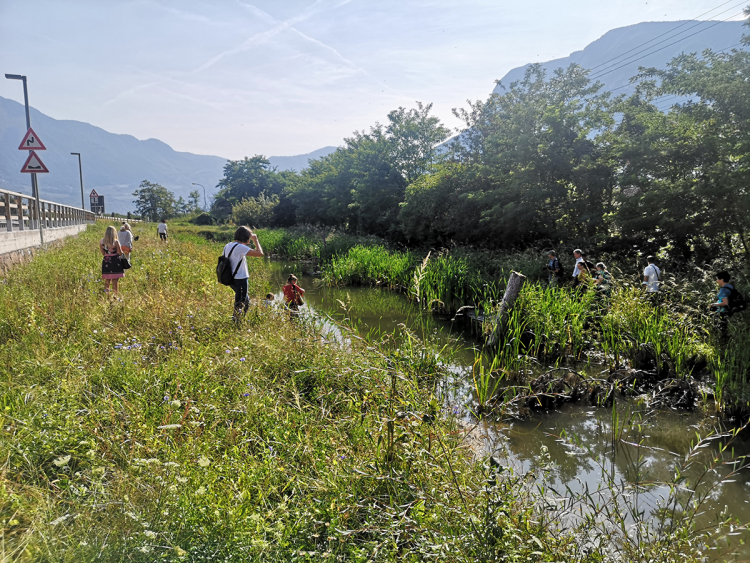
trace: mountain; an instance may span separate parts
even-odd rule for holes
[[[204,185],[209,199],[216,191],[216,185],[222,177],[226,158],[175,151],[168,145],[156,139],[139,140],[130,135],[114,134],[84,122],[54,119],[31,107],[30,112],[32,127],[48,149],[38,153],[51,173],[37,175],[40,194],[43,199],[76,206],[82,203],[77,159],[70,152],[81,152],[86,206],[88,208],[88,195],[93,188],[104,197],[107,212],[125,212],[132,209],[133,192],[144,179],[161,184],[186,200],[190,191],[196,189],[192,182]],[[24,106],[14,101],[0,97],[0,188],[30,194],[30,177],[19,172],[27,156],[27,152],[16,150],[26,132]],[[309,158],[316,158],[333,151],[336,147],[326,147],[305,155],[270,157],[270,162],[281,170],[290,169],[300,170],[306,167]]]
[[[279,171],[288,170],[300,171],[308,167],[308,160],[313,159],[317,159],[328,155],[335,151],[337,147],[327,146],[307,154],[292,156],[272,156],[268,158],[273,167],[277,167]]]
[[[550,75],[555,68],[565,68],[574,63],[592,70],[591,77],[603,82],[605,91],[619,88],[615,94],[631,94],[635,88],[628,84],[631,77],[637,74],[639,66],[664,68],[671,59],[682,53],[700,53],[708,48],[718,51],[737,46],[744,32],[748,31],[743,22],[687,21],[669,22],[645,22],[611,30],[595,41],[566,57],[541,63]],[[494,89],[493,93],[503,93],[502,86],[508,87],[514,81],[522,80],[528,64],[509,71]]]

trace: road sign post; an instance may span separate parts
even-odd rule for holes
[[[40,215],[40,201],[36,173],[32,171],[31,175],[32,195],[35,199],[36,214],[40,236],[40,241],[42,245],[44,244],[43,225],[42,219]],[[27,87],[27,80],[26,76],[18,75],[4,74],[7,79],[21,80],[23,84],[24,97],[25,113],[27,128],[27,136],[29,131],[31,131],[30,116]]]

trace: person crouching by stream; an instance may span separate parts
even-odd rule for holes
[[[114,226],[109,226],[106,230],[104,236],[99,243],[99,250],[103,256],[102,263],[102,278],[105,283],[105,293],[109,294],[111,285],[113,294],[118,294],[118,283],[120,278],[124,277],[124,271],[120,259],[122,252],[121,246],[117,236],[117,232]]]
[[[246,257],[265,257],[264,253],[257,236],[247,226],[241,226],[234,232],[234,241],[224,246],[223,255],[229,259],[230,270],[234,273],[231,287],[235,290],[234,312],[232,318],[235,323],[239,322],[242,315],[247,312],[250,302],[248,294],[248,286],[249,272]],[[255,248],[248,245],[251,239]]]
[[[290,311],[290,317],[294,318],[299,316],[299,307],[304,304],[303,298],[305,290],[297,285],[297,277],[292,274],[291,273],[287,280],[287,284],[283,286],[283,292],[287,306]]]

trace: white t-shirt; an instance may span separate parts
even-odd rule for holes
[[[658,281],[661,273],[659,268],[653,264],[649,264],[644,270],[643,275],[646,280],[647,286],[647,292],[659,292],[659,286]]]
[[[125,230],[126,231],[120,230],[118,233],[118,239],[121,246],[126,246],[131,249],[133,245],[133,236],[131,231]]]
[[[580,271],[577,267],[579,263],[584,261],[584,257],[578,257],[574,265],[574,270],[572,274],[572,277],[576,277],[579,275]]]
[[[240,265],[234,278],[235,279],[245,279],[249,278],[249,273],[245,256],[250,251],[254,249],[242,243],[232,242],[224,246],[223,254],[225,257],[229,257],[231,272],[234,272],[239,263]]]
[[[161,223],[161,221],[158,225],[157,230],[158,233],[162,233],[166,234],[167,232],[167,224],[165,223]]]

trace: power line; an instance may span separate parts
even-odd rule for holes
[[[590,77],[591,80],[595,80],[610,73],[630,65],[635,62],[656,53],[693,36],[708,30],[735,17],[742,14],[744,12],[739,12],[721,21],[716,22],[712,25],[698,31],[685,37],[671,43],[659,49],[652,51],[647,54],[625,63],[610,70],[606,70],[605,72],[596,73],[595,75]]]
[[[612,62],[621,57],[662,37],[672,33],[684,26],[723,6],[732,2],[734,0],[729,0],[691,19],[676,27],[657,36],[618,55],[591,68],[592,71],[611,62]]]

